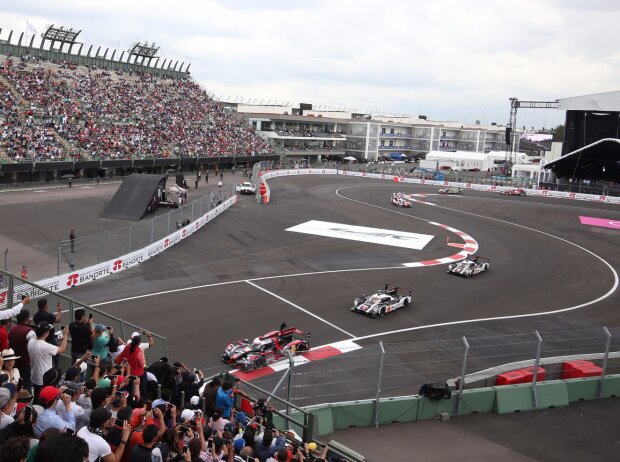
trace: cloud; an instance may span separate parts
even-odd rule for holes
[[[620,3],[613,1],[544,0],[463,2],[455,0],[438,0],[426,3],[395,0],[385,2],[330,0],[266,0],[258,2],[252,0],[162,1],[128,1],[87,2],[68,0],[47,3],[26,0],[2,5],[3,27],[25,30],[26,19],[41,31],[45,25],[53,23],[85,29],[80,39],[99,45],[127,48],[133,41],[149,39],[161,46],[162,57],[192,62],[192,74],[216,94],[248,96],[260,99],[301,101],[337,106],[386,108],[395,112],[424,113],[434,119],[507,123],[509,96],[527,100],[554,100],[560,97],[614,90],[620,78],[619,54],[615,49],[615,27],[620,17]],[[524,110],[518,115],[526,126],[541,118]],[[547,119],[561,122],[563,114],[551,113]]]

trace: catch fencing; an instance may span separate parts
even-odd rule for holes
[[[290,377],[278,384],[280,375],[265,377],[252,382],[256,385],[284,397],[289,401],[299,407],[321,404],[384,398],[416,394],[425,383],[448,383],[454,391],[458,391],[462,382],[464,389],[494,386],[497,374],[537,365],[545,369],[545,380],[561,378],[563,360],[587,360],[603,368],[603,375],[620,373],[620,328],[603,328],[578,331],[537,332],[525,333],[511,335],[402,343],[380,343],[368,346],[334,357],[297,366],[290,370]]]
[[[47,299],[48,311],[55,315],[59,303],[63,314],[60,323],[55,326],[56,331],[60,331],[60,325],[67,325],[74,320],[74,311],[80,308],[85,309],[87,316],[92,313],[94,323],[103,325],[112,328],[114,335],[126,341],[130,340],[132,333],[137,332],[141,333],[149,330],[103,312],[59,293],[48,290],[41,286],[25,280],[0,269],[0,310],[10,308],[20,302],[23,295],[28,295],[32,299],[26,307],[33,316],[36,312],[38,300]],[[152,333],[154,345],[144,351],[147,365],[161,358],[169,354],[165,337]]]
[[[38,278],[46,276],[58,275],[88,267],[117,257],[145,247],[169,235],[176,230],[181,228],[186,220],[190,222],[205,214],[230,197],[235,194],[235,185],[229,184],[216,191],[213,191],[178,208],[174,208],[168,212],[149,219],[133,222],[126,226],[91,235],[75,238],[73,245],[69,239],[53,243],[30,246],[29,252],[34,251],[47,257],[47,261],[54,261],[53,269],[48,263],[50,274],[37,274]],[[6,249],[4,253],[4,269],[17,272],[23,263],[29,259],[20,258],[19,249]]]

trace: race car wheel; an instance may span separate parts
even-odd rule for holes
[[[379,311],[379,316],[383,317],[385,315],[386,311],[385,307],[381,307]]]
[[[266,366],[266,362],[264,358],[261,357],[256,359],[251,363],[251,370],[256,370]]]
[[[410,302],[409,298],[405,298],[403,302],[403,306],[406,307],[408,307],[410,303]]]
[[[466,277],[471,278],[473,274],[473,272],[470,268],[468,271],[467,269],[466,276]]]

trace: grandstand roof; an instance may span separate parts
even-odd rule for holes
[[[240,112],[244,117],[253,118],[257,118],[273,120],[292,121],[298,122],[313,123],[343,123],[343,119],[326,117],[293,115],[280,114],[258,113],[250,113]]]
[[[605,111],[620,112],[620,91],[613,91],[611,92],[599,93],[587,95],[558,99],[558,109],[563,110],[594,111]]]

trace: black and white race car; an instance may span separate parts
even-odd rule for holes
[[[441,194],[455,195],[459,195],[462,194],[462,188],[454,187],[448,187],[446,188],[442,188],[437,191]]]
[[[480,273],[489,269],[490,261],[488,258],[470,255],[463,260],[448,265],[447,273],[463,276],[468,278]]]
[[[396,206],[408,208],[411,207],[411,203],[408,201],[403,193],[397,192],[398,193],[393,193],[391,197],[391,203]]]
[[[254,194],[256,191],[256,187],[250,182],[243,182],[241,183],[236,185],[235,190],[241,194]]]
[[[396,310],[402,307],[406,307],[410,305],[412,301],[412,292],[410,289],[407,294],[399,294],[399,287],[386,284],[384,288],[369,296],[363,294],[355,299],[351,311],[357,312],[363,314],[373,317],[381,317],[388,313]]]

